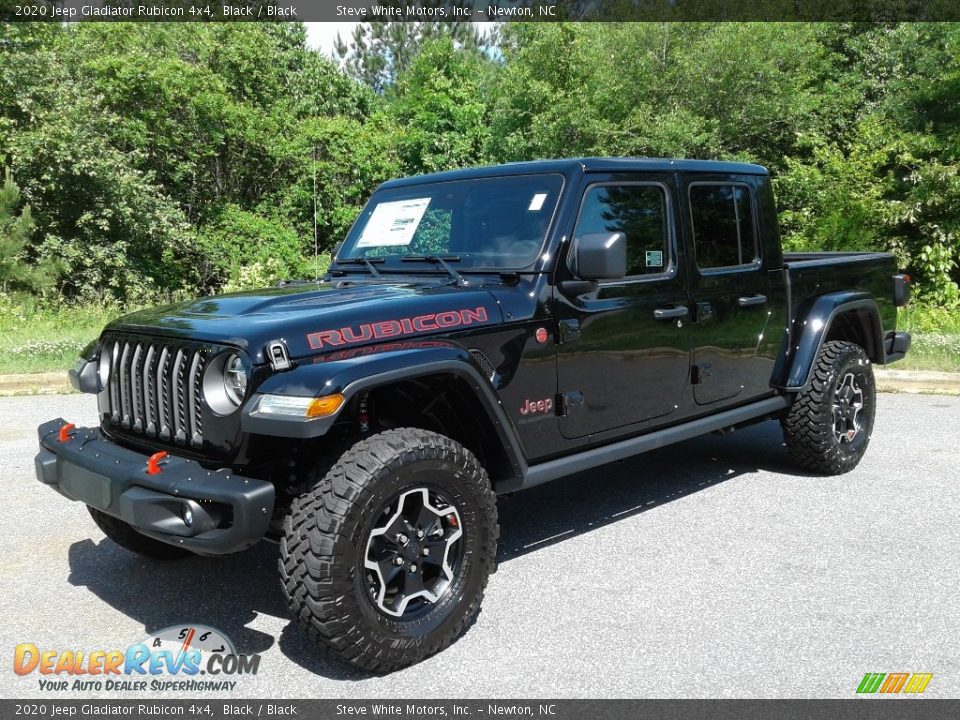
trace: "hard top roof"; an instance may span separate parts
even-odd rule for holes
[[[599,172],[676,172],[674,171],[729,174],[768,175],[767,169],[759,165],[744,163],[709,160],[646,158],[609,158],[588,157],[582,158],[539,160],[519,162],[446,171],[402,178],[383,183],[380,188],[391,188],[427,182],[440,182],[476,178],[543,173],[559,173],[569,176],[580,173]]]

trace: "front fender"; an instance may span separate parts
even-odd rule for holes
[[[452,375],[465,380],[480,402],[502,441],[514,470],[521,473],[526,467],[517,437],[500,401],[489,382],[480,372],[469,351],[451,343],[437,341],[413,343],[414,347],[382,351],[373,348],[364,348],[318,357],[312,362],[302,362],[293,370],[272,375],[263,382],[243,410],[240,424],[244,432],[302,439],[319,437],[327,433],[343,410],[358,393],[398,381],[433,375]],[[257,412],[257,394],[267,394],[318,397],[335,393],[343,393],[345,400],[338,413],[324,418],[268,417]]]
[[[882,325],[878,306],[874,299],[866,292],[831,292],[816,298],[807,308],[801,309],[793,323],[794,337],[789,349],[791,357],[787,374],[783,384],[784,389],[798,391],[804,389],[810,381],[811,372],[821,346],[828,335],[834,319],[841,314],[852,311],[865,313],[869,320],[869,339],[875,348],[882,349]],[[871,353],[869,346],[866,352]]]

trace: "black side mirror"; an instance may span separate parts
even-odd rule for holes
[[[603,233],[589,233],[576,238],[575,253],[576,266],[574,269],[578,277],[587,280],[619,279],[625,277],[627,269],[627,239],[623,232],[605,232]]]

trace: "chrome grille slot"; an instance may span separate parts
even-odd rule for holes
[[[170,362],[170,352],[168,347],[164,346],[158,361],[157,380],[158,389],[160,422],[159,435],[161,439],[167,441],[171,439],[172,416],[171,408],[169,374]]]
[[[120,360],[120,394],[121,426],[126,429],[131,428],[131,419],[130,396],[131,396],[130,383],[129,363],[130,357],[130,342],[124,344]]]
[[[203,414],[202,378],[206,365],[208,348],[129,338],[108,337],[104,340],[103,351],[109,360],[110,378],[106,390],[108,423],[130,432],[181,445],[202,446],[203,440],[202,418]]]
[[[120,421],[120,403],[119,374],[116,370],[118,366],[120,342],[115,340],[112,344],[108,344],[109,352],[110,373],[108,387],[108,394],[111,422],[117,425]]]
[[[153,368],[155,360],[156,347],[152,343],[147,351],[142,370],[142,379],[145,414],[145,426],[144,430],[147,435],[153,437],[157,435],[157,415],[156,392],[157,388],[154,378]]]
[[[142,350],[142,345],[137,343],[132,354],[130,365],[131,399],[131,415],[132,427],[135,432],[139,433],[143,431],[144,427],[142,420],[142,410],[141,405],[143,396],[142,387],[142,367],[140,361]]]
[[[174,413],[174,441],[182,445],[186,441],[185,422],[184,372],[185,360],[186,356],[182,348],[178,348],[173,365],[172,380],[174,391],[173,397]]]
[[[200,380],[203,363],[201,354],[197,352],[193,356],[190,366],[188,381],[188,435],[191,444],[195,446],[202,444],[202,438],[200,434],[200,416],[201,412],[200,395]]]

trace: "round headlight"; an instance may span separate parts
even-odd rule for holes
[[[239,407],[245,397],[247,388],[247,375],[242,360],[238,354],[231,354],[226,360],[224,365],[223,378],[224,389],[227,397],[234,406]]]

